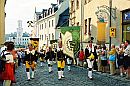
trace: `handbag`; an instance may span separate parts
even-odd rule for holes
[[[110,61],[115,61],[116,60],[116,56],[114,55],[110,55],[109,58]]]

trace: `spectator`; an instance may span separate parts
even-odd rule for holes
[[[116,52],[115,45],[112,45],[111,47],[111,51],[108,52],[109,56],[110,68],[110,75],[114,75],[115,73],[115,67],[116,55],[115,56]]]
[[[94,46],[94,50],[93,54],[95,58],[94,59],[93,68],[94,70],[92,71],[97,71],[98,69],[97,62],[98,58],[96,50],[97,48],[97,46]]]
[[[98,71],[100,72],[102,70],[101,63],[101,57],[100,59],[101,55],[101,46],[99,45],[96,50],[98,58],[98,64],[97,62],[98,66]]]
[[[2,79],[4,80],[3,85],[4,86],[11,86],[11,82],[15,82],[14,68],[14,58],[12,54],[12,50],[14,49],[14,44],[12,43],[8,43],[7,47],[7,51],[4,52],[3,54],[4,54],[6,59],[5,70],[6,71],[2,72]]]
[[[85,57],[83,49],[81,49],[79,53],[79,63],[82,68],[83,65],[84,57]]]
[[[120,75],[122,78],[123,74],[124,68],[123,69],[124,61],[124,51],[123,53],[124,49],[124,45],[122,44],[121,43],[119,48],[117,48],[117,52],[118,56],[117,57],[117,61],[120,71]]]
[[[102,48],[101,57],[101,61],[102,71],[103,73],[106,72],[107,60],[107,53],[105,44]]]
[[[125,43],[126,49],[124,51],[124,57],[125,55],[124,59],[125,57],[125,61],[127,69],[127,79],[130,79],[130,41],[126,40]]]

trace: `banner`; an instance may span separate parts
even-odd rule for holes
[[[39,38],[30,38],[30,42],[33,46],[35,50],[38,50],[39,42]]]
[[[74,54],[75,54],[79,51],[80,47],[80,27],[78,26],[73,26],[71,27],[63,27],[59,28],[61,29],[62,43],[63,52],[74,59]]]

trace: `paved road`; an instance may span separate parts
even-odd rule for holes
[[[35,79],[30,80],[32,81],[27,81],[25,70],[25,67],[23,66],[19,67],[16,72],[16,76],[17,82],[14,86],[130,86],[130,80],[126,80],[125,78],[122,78],[118,76],[111,76],[107,74],[101,74],[98,72],[94,72],[93,77],[94,75],[94,80],[89,80],[87,77],[87,69],[82,68],[78,67],[74,67],[73,65],[72,70],[73,71],[68,71],[66,67],[65,70],[65,78],[61,80],[58,80],[57,77],[57,67],[55,64],[53,67],[54,72],[51,74],[48,73],[47,64],[44,65],[44,67],[40,67],[39,65],[39,63],[35,72]]]

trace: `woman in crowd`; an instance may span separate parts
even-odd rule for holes
[[[101,61],[102,71],[103,73],[106,72],[107,60],[107,53],[105,44],[102,48],[101,57]]]
[[[7,50],[2,54],[5,55],[6,60],[5,69],[2,73],[2,79],[4,80],[3,85],[4,86],[11,86],[11,82],[15,82],[14,68],[14,58],[12,54],[12,50],[14,49],[14,44],[11,42],[9,42],[7,46]]]
[[[111,47],[111,51],[108,52],[109,56],[110,68],[110,75],[114,75],[115,73],[115,67],[116,55],[116,51],[114,43]]]
[[[117,55],[117,60],[120,71],[120,75],[122,78],[124,70],[124,69],[123,65],[124,67],[124,51],[123,53],[124,49],[124,44],[120,44],[120,46],[121,47],[117,48],[118,57]]]
[[[79,53],[79,63],[82,68],[83,64],[83,63],[85,55],[83,49],[81,49]]]

